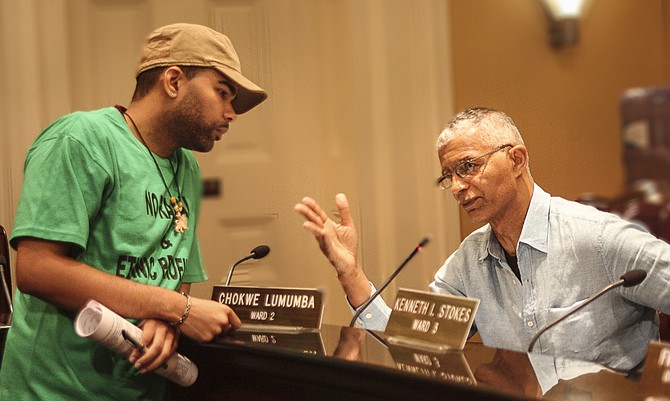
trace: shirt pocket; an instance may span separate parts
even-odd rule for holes
[[[588,305],[573,313],[570,312],[587,302],[588,298],[566,306],[549,307],[547,311],[545,326],[551,324],[557,320],[563,318],[563,320],[545,332],[540,339],[543,351],[547,351],[555,355],[578,358],[594,351],[594,343],[595,339],[594,335],[597,331],[597,319],[598,311],[596,305]]]

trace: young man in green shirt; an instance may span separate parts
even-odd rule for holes
[[[235,48],[226,36],[202,25],[175,24],[161,27],[148,36],[137,73],[137,85],[130,105],[70,114],[55,121],[38,136],[26,157],[24,183],[10,243],[17,251],[14,320],[7,339],[0,378],[0,400],[43,400],[109,399],[158,400],[166,398],[166,380],[151,372],[163,364],[176,350],[180,333],[197,341],[208,341],[220,334],[240,327],[240,320],[228,306],[210,300],[190,298],[190,283],[206,280],[195,230],[200,205],[201,183],[200,170],[192,151],[209,152],[239,115],[261,103],[268,94],[242,75]],[[143,328],[144,352],[134,351],[128,359],[111,351],[96,342],[76,335],[73,322],[78,310],[92,298]]]

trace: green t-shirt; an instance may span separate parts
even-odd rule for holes
[[[206,280],[195,230],[201,195],[200,171],[197,161],[190,151],[181,149],[168,158],[151,158],[148,149],[134,137],[119,110],[112,107],[94,111],[73,113],[57,120],[43,131],[29,150],[24,168],[24,183],[10,243],[15,247],[22,236],[72,243],[76,259],[105,272],[142,283],[176,290],[182,282],[189,283]],[[73,322],[76,312],[66,311],[36,297],[17,290],[15,296],[14,319],[8,334],[0,374],[0,400],[157,400],[166,398],[166,380],[154,373],[142,375],[123,357],[108,350],[92,340],[79,337],[75,332]],[[176,197],[181,193],[190,229],[180,234],[174,232],[173,213],[169,200],[171,194]],[[168,192],[155,164],[160,166],[163,177],[170,188]]]

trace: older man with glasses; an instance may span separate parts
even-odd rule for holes
[[[540,330],[632,269],[644,269],[648,276],[640,285],[611,292],[544,334],[535,344],[534,351],[595,362],[617,369],[633,370],[643,362],[649,341],[658,337],[657,310],[670,313],[670,245],[654,237],[641,227],[591,207],[550,195],[535,183],[530,173],[528,151],[514,122],[504,112],[482,107],[462,111],[448,124],[436,142],[442,173],[435,183],[444,190],[449,190],[473,222],[486,224],[468,236],[437,272],[429,288],[434,292],[481,299],[474,326],[487,346],[524,351]],[[321,249],[336,270],[349,302],[354,309],[360,307],[376,290],[367,278],[357,258],[358,239],[346,196],[338,193],[335,198],[341,219],[339,224],[333,221],[312,198],[306,197],[294,209],[306,218],[303,226],[314,235]],[[391,310],[379,297],[361,315],[356,324],[369,329],[384,330]]]

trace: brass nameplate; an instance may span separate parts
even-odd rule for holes
[[[445,295],[422,291],[403,289],[399,289],[385,333],[389,336],[388,342],[419,348],[423,347],[430,350],[463,349],[473,322],[480,301],[477,299]]]
[[[213,289],[212,300],[225,304],[232,308],[241,320],[244,328],[261,327],[265,330],[284,328],[309,329],[320,329],[323,312],[323,300],[322,293],[314,289],[255,287],[238,287],[215,285]]]
[[[468,385],[476,385],[476,380],[466,360],[461,351],[453,350],[449,352],[433,352],[414,349],[410,347],[406,347],[389,345],[389,350],[395,363],[397,368],[403,371],[428,377],[440,379],[456,383]]]
[[[655,341],[651,341],[648,348],[647,357],[643,369],[642,376],[640,380],[641,386],[644,390],[645,395],[651,396],[660,395],[665,395],[670,394],[670,343]]]

